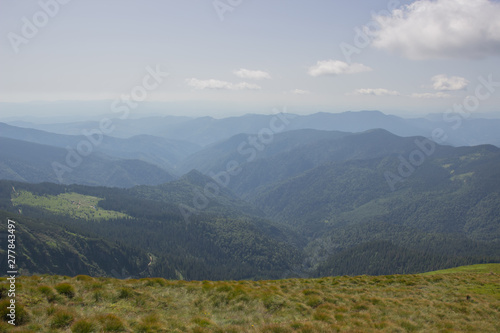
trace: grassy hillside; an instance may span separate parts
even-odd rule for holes
[[[500,265],[482,265],[479,270],[477,266],[456,269],[445,273],[435,272],[431,275],[394,275],[384,276],[330,277],[318,279],[294,279],[271,281],[190,281],[171,281],[160,279],[121,280],[83,276],[72,278],[60,276],[31,276],[18,279],[18,303],[24,306],[17,309],[23,324],[13,329],[5,323],[0,324],[0,332],[50,331],[56,332],[296,332],[498,332],[500,328],[500,277],[496,272],[500,272]],[[6,294],[2,292],[1,311],[5,311]],[[4,277],[1,282],[4,287],[6,282]]]
[[[500,273],[500,264],[480,264],[476,265],[462,266],[443,270],[434,271],[421,274],[423,275],[439,275],[443,274],[466,273],[493,273],[499,275]]]

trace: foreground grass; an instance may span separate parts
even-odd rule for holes
[[[106,278],[47,276],[22,277],[17,282],[17,303],[24,305],[24,324],[14,328],[0,321],[0,332],[227,332],[480,332],[500,332],[500,277],[498,273],[500,265],[493,265],[488,268],[482,267],[479,273],[469,269],[430,275],[407,275],[343,277],[333,277],[317,279],[292,279],[273,281],[194,281],[190,282],[159,279],[121,280]],[[2,308],[7,297],[3,291]],[[2,286],[6,283],[3,277]]]

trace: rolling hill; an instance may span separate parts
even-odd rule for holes
[[[170,173],[156,166],[139,160],[128,160],[111,157],[98,152],[82,157],[73,150],[71,156],[68,150],[61,148],[0,137],[0,179],[4,179],[28,182],[32,183],[49,182],[68,184],[81,184],[98,186],[123,187],[129,187],[140,184],[160,184],[175,179]]]
[[[76,135],[66,135],[53,133],[35,129],[12,126],[4,123],[0,123],[0,137],[13,139],[56,147],[65,149],[69,146],[75,150],[84,142],[89,143],[92,148],[92,152],[98,152],[116,158],[133,160],[137,159],[157,166],[173,174],[177,174],[175,170],[178,164],[188,156],[194,153],[200,149],[198,145],[185,141],[181,141],[169,139],[143,134],[123,139],[101,134],[100,128],[84,128]],[[81,135],[82,131],[85,135]]]

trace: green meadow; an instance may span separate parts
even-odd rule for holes
[[[292,279],[268,281],[174,281],[157,278],[120,280],[111,278],[48,276],[21,277],[17,281],[18,326],[13,327],[5,322],[0,323],[0,332],[236,332],[500,332],[500,264],[463,267],[444,271],[413,275],[330,277],[315,279]],[[3,277],[0,309],[3,317],[8,300],[5,289],[6,281]]]
[[[107,210],[98,207],[98,202],[103,199],[100,198],[76,193],[63,193],[56,196],[49,195],[39,196],[27,191],[22,190],[17,192],[13,192],[11,200],[14,206],[19,206],[22,210],[22,206],[29,206],[43,209],[51,212],[57,214],[65,215],[74,218],[90,220],[102,220],[127,217],[127,215],[119,212]]]

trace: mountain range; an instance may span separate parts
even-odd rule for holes
[[[0,216],[19,220],[20,266],[24,273],[84,274],[121,277],[158,276],[175,279],[254,279],[335,275],[412,273],[461,265],[500,261],[500,149],[495,145],[496,135],[487,128],[476,135],[473,129],[484,120],[464,119],[463,128],[470,134],[460,140],[489,144],[459,146],[441,144],[418,134],[440,124],[432,120],[408,120],[375,112],[362,112],[334,115],[320,113],[310,116],[276,115],[250,115],[219,120],[208,118],[156,118],[149,133],[143,133],[153,119],[139,119],[136,127],[127,121],[115,122],[116,129],[134,128],[126,138],[100,134],[95,129],[92,135],[71,135],[85,130],[80,123],[69,126],[64,134],[0,124],[0,179]],[[53,124],[50,130],[62,132],[63,125]],[[457,133],[442,129],[451,139]],[[58,165],[64,172],[59,175],[53,165]],[[86,122],[87,132],[96,124]],[[86,155],[85,147],[93,150]]]
[[[261,130],[270,126],[277,115],[287,116],[284,130],[312,129],[333,131],[354,132],[361,132],[372,129],[380,128],[400,136],[417,136],[431,137],[433,132],[437,129],[442,129],[446,134],[445,144],[456,146],[463,146],[485,144],[500,146],[500,118],[491,119],[476,117],[472,114],[446,113],[419,118],[404,118],[392,115],[387,115],[379,111],[366,111],[335,113],[320,112],[308,115],[300,115],[288,114],[285,109],[282,114],[276,110],[277,114],[269,115],[248,114],[243,116],[218,119],[210,117],[193,118],[177,116],[159,116],[136,119],[112,119],[113,126],[112,136],[122,138],[128,138],[138,135],[145,134],[180,141],[187,141],[202,146],[215,143],[241,133],[256,134]],[[42,130],[55,133],[73,135],[81,135],[83,131],[87,131],[100,128],[100,121],[92,121],[65,123],[44,124],[14,121],[9,124],[16,126]]]

